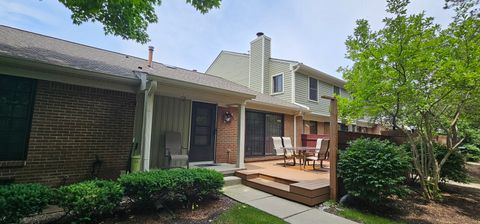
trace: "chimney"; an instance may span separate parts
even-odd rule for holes
[[[153,55],[154,48],[153,46],[149,46],[148,49],[149,50],[148,57],[148,67],[152,67]]]
[[[250,42],[250,79],[249,87],[253,89],[262,93],[269,93],[269,85],[270,81],[269,70],[269,63],[271,56],[271,39],[262,32],[258,32],[256,34],[257,38]]]

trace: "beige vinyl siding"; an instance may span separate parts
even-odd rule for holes
[[[249,87],[254,90],[260,92],[261,92],[262,88],[262,43],[261,39],[259,39],[253,43],[252,44],[251,52],[250,57],[250,83]]]
[[[281,62],[270,60],[269,67],[269,77],[267,81],[266,79],[265,86],[265,93],[268,94],[272,94],[272,85],[273,79],[272,77],[278,74],[282,73],[284,78],[283,83],[284,81],[284,86],[283,93],[279,94],[274,94],[273,96],[289,102],[291,102],[292,84],[291,73],[290,68],[290,64],[288,63]]]
[[[221,77],[234,82],[241,85],[248,87],[249,81],[249,60],[248,56],[237,55],[224,52],[221,52],[217,58],[208,69],[205,73]]]
[[[189,139],[191,112],[191,101],[182,99],[163,96],[155,96],[152,133],[151,156],[150,168],[160,168],[166,166],[165,153],[164,144],[165,146],[165,131],[171,131],[180,132],[182,136],[182,147],[187,148],[189,147]],[[183,149],[184,154],[188,153],[187,149]]]
[[[312,112],[320,114],[329,115],[329,101],[321,98],[324,95],[333,96],[333,85],[324,82],[317,79],[318,85],[318,102],[310,101],[308,95],[309,90],[308,81],[309,76],[300,73],[296,73],[295,80],[295,102],[309,107]]]

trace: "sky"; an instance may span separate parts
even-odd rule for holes
[[[201,14],[183,0],[163,0],[161,5],[156,10],[159,19],[158,23],[150,25],[148,31],[151,41],[145,45],[139,44],[131,40],[124,40],[118,37],[105,35],[101,24],[89,22],[77,26],[72,23],[69,10],[56,0],[0,0],[0,24],[105,49],[143,58],[147,58],[149,44],[155,47],[154,60],[166,64],[193,70],[204,72],[222,50],[248,53],[250,41],[254,39],[257,32],[263,32],[272,39],[272,57],[298,61],[334,76],[341,78],[341,74],[337,72],[338,67],[352,64],[345,56],[346,50],[344,43],[347,37],[352,34],[357,19],[367,19],[374,30],[383,27],[382,19],[389,15],[385,11],[386,0],[223,0],[220,8],[211,10],[208,14]],[[427,15],[435,18],[435,22],[446,27],[453,16],[453,11],[443,9],[444,0],[413,0],[409,7],[409,13],[418,13],[424,10]]]

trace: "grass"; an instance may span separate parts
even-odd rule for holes
[[[282,224],[287,223],[279,218],[269,214],[247,205],[240,204],[233,207],[218,217],[214,222],[216,224],[263,224],[261,223],[268,224]]]
[[[338,212],[338,216],[339,215],[348,219],[359,222],[365,224],[401,224],[404,222],[400,222],[389,219],[371,214],[361,212],[357,210],[348,208],[342,208],[342,210]]]

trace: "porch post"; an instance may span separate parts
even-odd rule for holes
[[[245,108],[246,102],[244,102],[240,104],[239,118],[238,139],[237,159],[237,165],[236,163],[237,168],[243,168],[245,167],[244,163],[245,153]]]
[[[144,95],[144,109],[143,114],[142,137],[141,146],[142,152],[142,171],[148,171],[150,166],[151,139],[152,131],[154,100],[155,92],[157,88],[157,81],[149,81],[145,90]]]
[[[330,100],[330,145],[329,150],[330,150],[329,154],[330,172],[330,200],[337,201],[338,188],[337,169],[338,144],[338,128],[337,105],[337,101],[335,97],[327,96],[322,96],[322,98]]]

